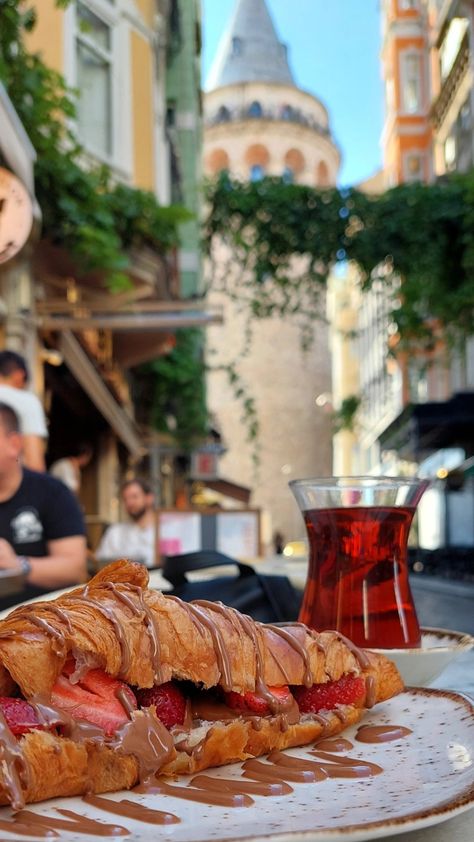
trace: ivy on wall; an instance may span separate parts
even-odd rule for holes
[[[319,189],[284,183],[280,178],[267,178],[259,182],[242,183],[223,175],[207,188],[208,210],[205,226],[206,251],[212,260],[217,242],[227,250],[228,264],[217,278],[218,287],[246,305],[254,317],[298,315],[308,327],[321,315],[320,292],[324,290],[332,267],[341,261],[353,261],[358,265],[362,289],[368,289],[378,280],[393,291],[390,316],[402,345],[431,348],[434,342],[434,332],[451,342],[461,341],[474,333],[474,173],[447,176],[433,184],[407,184],[389,190],[379,196],[369,196],[355,189]],[[228,272],[231,264],[239,266],[238,280]]]
[[[203,331],[195,327],[177,331],[175,346],[171,353],[138,367],[134,372],[135,391],[134,396],[137,405],[145,417],[149,418],[156,429],[171,436],[184,450],[188,450],[204,438],[207,432],[207,416],[205,396],[203,349]]]

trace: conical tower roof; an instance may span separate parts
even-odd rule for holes
[[[280,42],[265,0],[238,0],[229,26],[222,39],[207,82],[207,89],[212,90],[225,85],[256,81],[295,84],[293,76],[289,66],[286,45]]]

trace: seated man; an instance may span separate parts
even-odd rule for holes
[[[85,529],[82,515],[74,495],[58,480],[47,474],[41,474],[23,467],[21,463],[22,441],[17,415],[10,406],[0,403],[0,569],[24,574],[25,584],[22,592],[2,597],[0,577],[0,609],[47,592],[86,581],[86,552]]]
[[[48,435],[44,411],[41,403],[37,396],[26,389],[29,377],[26,362],[21,355],[9,350],[2,350],[0,354],[0,402],[5,403],[13,409],[18,417],[23,440],[22,456],[24,466],[32,470],[45,471],[45,444]]]
[[[124,557],[131,560],[140,561],[148,567],[153,567],[156,563],[156,530],[154,506],[154,498],[150,488],[145,481],[135,478],[124,483],[121,490],[122,500],[126,511],[132,522],[115,524],[107,528],[95,553],[96,557],[99,561],[110,561]]]

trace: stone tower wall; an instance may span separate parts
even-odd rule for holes
[[[329,416],[316,405],[316,396],[331,391],[331,371],[328,332],[325,322],[325,298],[321,297],[321,320],[314,325],[314,344],[306,354],[301,351],[299,328],[292,318],[275,318],[254,323],[250,352],[238,365],[249,394],[255,397],[260,425],[259,448],[260,466],[256,477],[252,457],[252,445],[246,441],[247,431],[242,419],[242,408],[235,398],[224,373],[210,373],[208,380],[208,401],[228,450],[221,462],[221,476],[253,488],[252,505],[261,507],[267,516],[266,539],[279,530],[287,541],[304,537],[302,520],[288,488],[288,481],[300,477],[331,474],[332,430]],[[247,83],[218,89],[205,96],[204,173],[213,176],[222,169],[241,179],[250,178],[252,164],[260,164],[268,175],[282,175],[290,163],[295,183],[325,186],[335,183],[340,159],[339,152],[328,131],[327,112],[318,100],[290,85]],[[245,318],[229,299],[213,292],[210,302],[224,304],[225,326],[211,328],[206,332],[211,365],[233,360],[244,344]],[[255,117],[246,112],[255,101],[261,105],[262,113]],[[223,247],[214,257],[222,263],[226,258]],[[266,551],[271,552],[271,540]]]

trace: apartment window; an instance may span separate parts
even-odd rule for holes
[[[402,89],[403,93],[403,110],[407,113],[415,113],[419,111],[421,107],[421,67],[420,56],[417,54],[410,54],[403,57],[402,74],[403,85]]]
[[[386,109],[387,115],[391,115],[395,108],[395,91],[394,78],[390,77],[386,79],[385,86],[385,95]]]
[[[75,50],[76,54],[76,85],[79,90],[79,95],[77,111],[79,137],[89,151],[103,158],[110,158],[113,153],[113,30],[109,16],[101,14],[102,9],[113,7],[113,0],[97,0],[92,3],[77,2],[76,10]]]
[[[468,21],[466,18],[456,17],[450,23],[447,31],[439,50],[441,77],[444,82],[454,65],[463,43],[464,37],[468,29]]]
[[[472,129],[471,110],[470,101],[469,97],[464,103],[460,110],[459,117],[459,124],[462,131],[468,132]]]
[[[423,178],[423,164],[421,155],[417,153],[409,153],[404,160],[404,180],[408,182],[421,181]]]
[[[414,10],[418,9],[418,0],[399,0],[399,6],[400,10],[405,11]]]
[[[451,135],[446,140],[444,146],[444,155],[446,170],[450,171],[454,169],[456,164],[456,155],[457,151],[456,146],[456,138]]]

